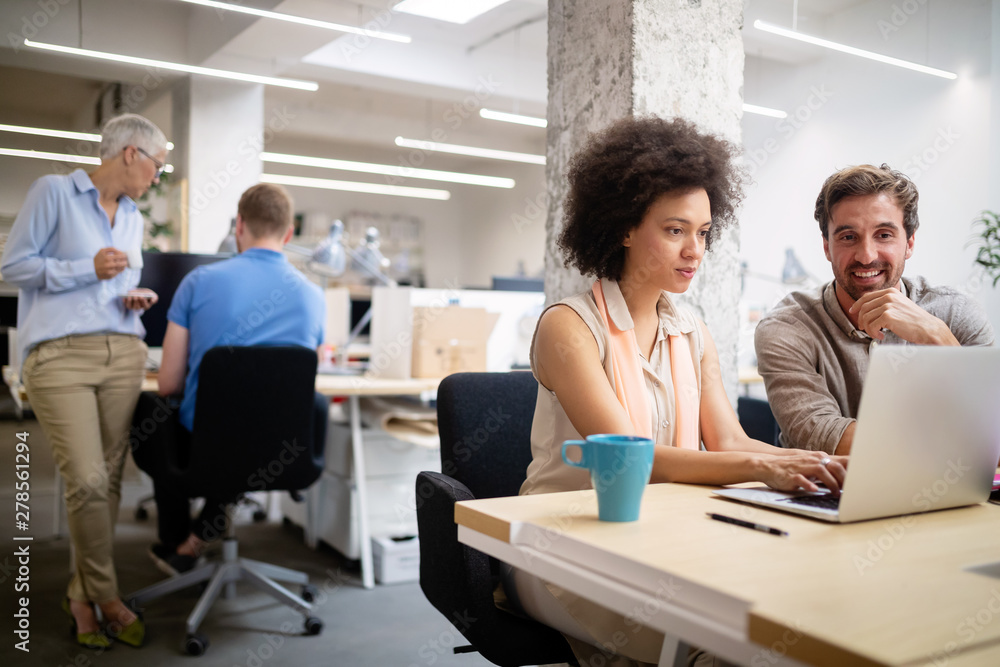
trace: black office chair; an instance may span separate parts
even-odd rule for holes
[[[779,439],[780,429],[767,400],[743,396],[739,396],[737,410],[740,423],[748,437],[781,447]]]
[[[443,473],[419,472],[416,485],[420,556],[420,585],[427,598],[473,646],[454,649],[456,653],[474,649],[492,662],[503,667],[567,662],[576,665],[576,660],[562,635],[550,627],[500,610],[494,606],[493,593],[499,577],[497,560],[458,542],[453,510],[456,501],[517,495],[531,460],[530,435],[538,384],[529,372],[503,373],[458,373],[445,378],[438,388],[437,401]],[[476,619],[474,623],[462,622],[470,617]]]
[[[169,446],[140,450],[143,444],[133,445],[133,454],[140,465],[151,456],[160,456],[158,469],[167,471],[162,480],[194,497],[205,496],[208,490],[222,497],[235,497],[249,491],[282,490],[297,492],[310,486],[322,473],[329,400],[315,392],[317,357],[315,351],[301,347],[219,347],[209,350],[202,359],[193,430],[189,436],[173,415],[166,419],[154,394],[142,394],[134,417],[135,433],[146,433],[151,419],[156,429],[167,429],[156,438]],[[211,563],[128,595],[127,602],[134,607],[176,591],[207,581],[207,587],[187,620],[184,648],[191,655],[201,655],[209,642],[196,631],[224,587],[227,598],[235,594],[235,581],[246,581],[305,616],[305,633],[315,635],[323,629],[321,620],[312,616],[310,602],[315,594],[305,573],[240,557],[231,519],[223,541],[223,561]],[[299,585],[303,595],[295,595],[273,580]]]

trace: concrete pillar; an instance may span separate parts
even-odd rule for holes
[[[546,176],[549,198],[546,242],[546,298],[550,303],[588,288],[592,281],[565,267],[555,242],[561,230],[569,158],[584,144],[587,135],[626,115],[651,114],[666,118],[682,116],[704,129],[740,145],[744,54],[741,33],[743,0],[550,0],[548,20],[548,116]],[[735,402],[737,391],[738,302],[740,294],[738,257],[739,231],[730,228],[713,246],[691,288],[681,299],[705,320],[718,346],[724,381],[730,399]]]
[[[172,135],[175,146],[170,158],[175,166],[174,181],[181,184],[180,215],[174,218],[181,221],[181,248],[189,252],[214,253],[229,230],[231,219],[235,217],[240,196],[249,187],[259,182],[263,167],[259,155],[263,147],[264,113],[263,85],[226,81],[203,77],[190,77],[176,84],[173,90]]]

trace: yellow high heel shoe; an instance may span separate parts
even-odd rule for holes
[[[129,625],[125,626],[118,632],[109,632],[112,638],[118,641],[138,649],[143,645],[145,637],[145,626],[142,619],[137,616]]]
[[[81,633],[77,632],[77,622],[71,611],[69,597],[64,597],[62,604],[62,608],[70,618],[71,622],[70,630],[71,634],[79,645],[86,648],[98,650],[106,650],[111,648],[111,640],[102,632],[87,632]]]

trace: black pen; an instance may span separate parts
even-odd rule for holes
[[[788,536],[787,532],[771,527],[727,516],[714,513],[706,513],[711,519],[743,527],[778,536]]]

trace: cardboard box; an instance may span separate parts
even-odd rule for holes
[[[458,306],[449,306],[436,308],[420,307],[413,308],[412,378],[441,378],[456,372],[483,372],[487,370],[487,341],[500,314],[487,312],[484,308],[469,308]]]
[[[419,580],[419,542],[416,536],[398,538],[376,537],[372,539],[372,548],[374,575],[377,582],[383,584],[410,582]]]

